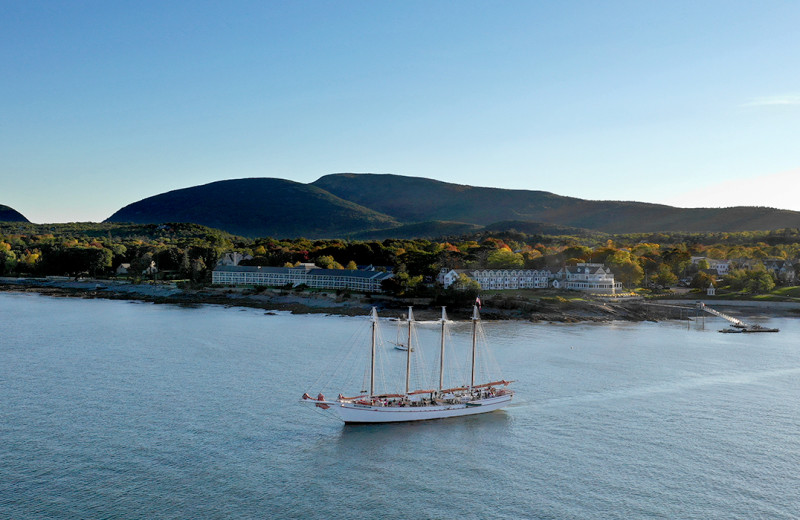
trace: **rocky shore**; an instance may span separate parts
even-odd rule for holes
[[[383,296],[346,295],[329,292],[296,292],[284,290],[206,287],[193,288],[179,287],[173,283],[149,283],[135,284],[119,281],[54,279],[0,278],[0,291],[13,292],[32,292],[57,297],[97,298],[140,301],[164,304],[191,305],[207,304],[259,308],[268,311],[288,311],[294,313],[318,313],[340,315],[364,315],[375,305],[384,317],[401,317],[409,305],[413,305],[418,319],[437,319],[441,311],[429,301],[400,299]],[[516,299],[504,296],[490,297],[483,300],[482,317],[486,319],[561,322],[656,321],[694,318],[697,314],[692,301],[647,302],[640,299],[621,300],[567,300],[562,298]],[[767,311],[739,306],[727,312],[741,315],[764,314],[775,315],[774,309]],[[447,312],[456,319],[468,319],[470,312],[469,307],[459,308],[450,307]],[[800,305],[776,313],[785,316],[800,316]]]

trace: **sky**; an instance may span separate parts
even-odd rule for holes
[[[685,207],[767,206],[800,211],[800,145],[800,2],[794,1],[504,1],[225,1],[0,1],[0,201],[38,223],[101,221],[125,205],[164,192],[226,179],[272,177],[307,183],[334,172],[389,173],[470,185],[545,191],[593,200],[633,200]]]

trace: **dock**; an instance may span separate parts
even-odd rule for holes
[[[773,332],[779,332],[779,329],[766,327],[756,324],[748,324],[738,319],[710,308],[702,302],[698,302],[698,308],[703,311],[716,316],[723,318],[731,323],[730,328],[721,330],[718,332],[727,333],[750,333]]]

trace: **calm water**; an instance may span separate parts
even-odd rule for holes
[[[0,518],[777,518],[798,518],[800,511],[800,320],[774,319],[766,323],[782,328],[780,334],[719,335],[720,320],[706,320],[706,330],[688,329],[685,323],[593,324],[566,325],[490,322],[484,325],[506,377],[518,380],[516,403],[504,411],[476,417],[411,424],[348,427],[296,401],[334,362],[334,356],[364,319],[316,316],[266,315],[261,311],[207,306],[193,308],[98,300],[59,299],[30,295],[0,294]],[[455,341],[466,340],[466,327],[454,329]]]

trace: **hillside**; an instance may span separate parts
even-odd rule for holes
[[[53,235],[61,237],[86,237],[91,238],[112,237],[116,239],[122,239],[131,238],[149,240],[156,240],[168,238],[174,240],[208,239],[209,235],[225,240],[233,240],[240,238],[226,232],[197,224],[185,223],[138,224],[102,222],[104,223],[84,222],[41,224],[27,223],[14,223],[0,222],[0,234],[13,234],[17,233],[34,236],[39,235]]]
[[[29,222],[27,218],[17,211],[10,207],[0,204],[0,222]]]
[[[246,237],[260,237],[264,236],[322,238],[373,229],[388,228],[398,224],[394,219],[352,202],[344,200],[314,186],[281,179],[265,178],[244,179],[220,181],[204,185],[172,191],[147,198],[129,205],[114,213],[106,222],[156,223],[171,222],[189,222],[223,230]]]
[[[750,231],[800,227],[800,212],[759,207],[711,208],[687,209],[648,203],[616,201],[594,201],[562,196],[542,191],[497,189],[454,184],[428,179],[386,174],[353,174],[343,173],[323,176],[312,184],[344,199],[368,206],[376,211],[389,215],[402,222],[414,222],[431,220],[454,221],[483,225],[505,220],[537,222],[616,233],[671,231],[701,232],[716,231]]]
[[[450,236],[459,236],[474,233],[484,229],[482,226],[457,222],[428,221],[400,226],[386,229],[374,230],[367,231],[351,234],[348,238],[360,240],[381,240],[389,238],[400,239],[437,239]]]
[[[563,235],[568,235],[578,237],[592,237],[605,236],[604,233],[588,229],[537,222],[525,221],[501,221],[486,226],[482,229],[487,232],[514,232],[523,233],[529,235],[550,235],[554,236]]]

